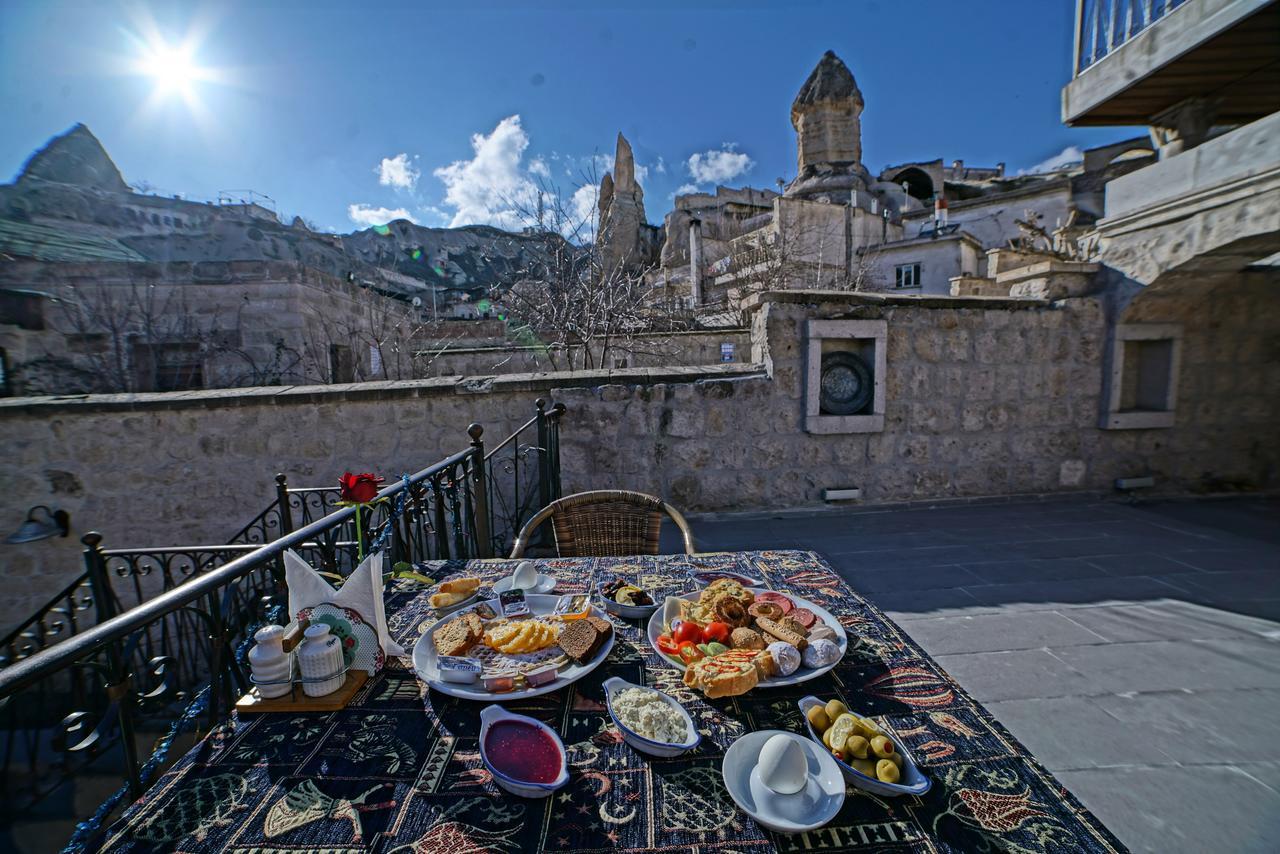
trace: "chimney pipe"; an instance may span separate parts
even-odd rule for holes
[[[690,271],[691,293],[694,306],[702,304],[703,298],[702,290],[701,247],[701,220],[695,217],[690,219],[689,247],[690,261]]]

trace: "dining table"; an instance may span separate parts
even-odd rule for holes
[[[848,636],[848,651],[834,669],[803,684],[756,688],[740,696],[709,700],[683,684],[681,672],[649,645],[644,622],[611,617],[617,639],[606,660],[590,674],[552,693],[504,704],[551,726],[566,745],[570,782],[546,799],[521,799],[498,788],[478,753],[481,702],[452,698],[429,688],[415,673],[410,657],[392,658],[339,712],[234,714],[179,759],[96,840],[95,847],[110,851],[343,852],[558,852],[639,851],[1114,852],[1127,850],[1044,766],[882,611],[846,583],[819,554],[807,551],[765,550],[648,556],[536,559],[538,570],[556,578],[556,593],[591,592],[597,579],[616,576],[662,597],[695,591],[698,573],[732,572],[758,580],[764,587],[812,601],[836,616]],[[933,784],[924,795],[881,796],[849,785],[842,808],[827,825],[788,835],[767,830],[734,804],[722,780],[722,758],[737,738],[759,729],[807,732],[796,701],[807,695],[834,699],[895,732]],[[603,682],[613,675],[666,692],[689,711],[703,739],[695,750],[672,759],[638,753],[623,740],[606,709]],[[407,654],[436,617],[423,583],[397,578],[385,591],[388,627]],[[417,564],[418,572],[438,579],[455,575],[479,576],[483,587],[513,573],[517,560],[474,560]]]

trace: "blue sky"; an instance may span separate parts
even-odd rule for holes
[[[795,140],[789,121],[789,103],[825,49],[834,49],[851,68],[864,95],[864,162],[873,173],[891,163],[940,157],[985,166],[1004,160],[1011,171],[1033,167],[1072,146],[1083,148],[1134,135],[1126,128],[1067,129],[1059,121],[1059,93],[1070,74],[1073,0],[738,2],[420,2],[338,3],[327,0],[157,4],[4,0],[0,5],[0,172],[13,177],[36,146],[81,120],[100,138],[128,180],[192,198],[212,198],[225,188],[251,188],[273,197],[283,215],[301,214],[323,228],[347,232],[401,210],[422,224],[512,223],[509,200],[547,176],[570,197],[597,155],[612,156],[614,135],[622,130],[635,147],[650,221],[659,222],[681,185],[772,187],[795,173]],[[190,45],[189,63],[203,70],[185,90],[137,68],[158,44]]]

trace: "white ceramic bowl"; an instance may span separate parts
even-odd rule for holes
[[[502,706],[494,704],[487,707],[480,714],[482,724],[479,738],[481,758],[485,766],[491,773],[496,784],[509,793],[525,798],[538,799],[547,797],[569,781],[566,752],[562,741],[555,731],[541,722],[533,718],[508,712]],[[538,727],[550,736],[559,752],[561,767],[556,780],[546,784],[517,780],[504,774],[493,766],[487,754],[485,746],[487,734],[491,725],[503,720],[516,721]]]
[[[645,619],[654,613],[662,604],[655,600],[654,604],[646,606],[642,605],[627,605],[616,601],[605,595],[602,591],[600,582],[597,581],[595,590],[597,598],[607,612],[628,619]]]
[[[693,720],[685,708],[668,695],[655,689],[631,683],[617,677],[612,677],[604,681],[603,686],[606,691],[606,697],[609,714],[625,740],[631,747],[643,753],[661,757],[674,757],[685,753],[699,745],[701,737]],[[613,705],[614,694],[629,688],[637,688],[654,694],[678,711],[685,721],[690,735],[683,742],[671,743],[653,740],[640,735],[623,724],[614,710]]]
[[[809,709],[815,706],[825,706],[824,702],[811,694],[799,700],[798,704],[810,736],[836,763],[847,780],[858,788],[883,796],[922,795],[930,789],[932,780],[920,772],[912,756],[895,734],[871,721],[871,725],[891,740],[905,762],[901,771],[901,782],[896,784],[886,783],[862,773],[832,755],[808,720],[807,714]]]

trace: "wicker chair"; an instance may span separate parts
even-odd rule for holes
[[[686,554],[695,553],[692,533],[686,521],[679,511],[659,498],[644,493],[622,490],[598,490],[574,494],[557,500],[541,510],[523,526],[514,542],[511,557],[522,557],[534,531],[550,517],[553,525],[558,555],[562,557],[617,556],[658,553],[660,528],[663,514],[668,515],[680,531]]]

